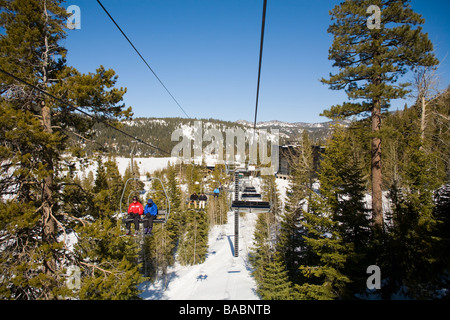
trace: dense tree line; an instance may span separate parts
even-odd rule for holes
[[[450,232],[449,223],[449,132],[450,88],[430,98],[425,73],[437,63],[427,36],[419,29],[424,19],[412,11],[407,1],[377,1],[383,12],[384,21],[380,29],[366,28],[366,9],[373,1],[354,0],[337,5],[332,12],[334,22],[328,30],[335,37],[329,55],[340,72],[322,81],[334,89],[345,90],[352,102],[332,107],[323,114],[335,120],[355,117],[347,128],[337,122],[325,143],[325,151],[317,173],[314,168],[310,137],[304,132],[299,138],[301,151],[290,157],[292,176],[284,207],[273,176],[263,177],[263,198],[272,203],[272,210],[258,216],[252,260],[259,295],[264,299],[344,299],[365,298],[374,295],[387,299],[399,294],[413,298],[448,298],[448,285]],[[226,223],[229,205],[226,191],[217,199],[209,198],[206,211],[187,208],[187,199],[192,192],[209,192],[220,185],[227,187],[230,181],[222,165],[209,172],[205,165],[177,164],[155,173],[167,188],[171,210],[167,223],[155,225],[153,237],[123,237],[124,229],[119,210],[128,206],[120,197],[128,178],[141,176],[136,163],[121,176],[113,155],[130,155],[133,145],[125,137],[74,110],[74,106],[116,126],[124,126],[130,134],[169,152],[177,142],[170,141],[171,133],[181,124],[194,124],[192,119],[131,119],[131,110],[120,103],[127,89],[115,88],[117,74],[100,66],[94,73],[82,74],[65,63],[66,50],[61,44],[66,35],[64,30],[67,14],[59,0],[0,0],[0,25],[4,31],[0,36],[0,67],[37,87],[40,91],[0,72],[0,166],[0,298],[8,299],[137,299],[139,283],[166,275],[167,268],[177,261],[185,265],[201,263],[206,259],[209,226]],[[418,75],[416,104],[393,113],[388,113],[389,101],[407,95],[407,85],[395,82],[410,69]],[[382,290],[367,290],[368,265],[377,265],[382,271]],[[96,174],[79,175],[75,163],[83,163],[95,155],[97,163]],[[151,196],[159,204],[165,203],[159,185],[154,183]],[[135,154],[145,156],[159,155],[152,149],[136,146]],[[125,191],[125,195],[144,187],[143,181],[133,181]],[[71,105],[49,98],[43,91],[68,101]],[[225,128],[237,124],[207,120]],[[109,152],[107,158],[95,150],[100,145]]]
[[[84,75],[65,63],[67,50],[62,46],[68,14],[59,0],[9,0],[0,2],[0,66],[5,72],[0,73],[0,138],[1,142],[0,209],[0,299],[133,299],[139,296],[138,285],[147,277],[152,278],[174,262],[174,254],[180,243],[196,250],[194,258],[189,258],[185,263],[198,263],[205,259],[208,228],[208,212],[188,213],[185,209],[185,196],[180,190],[181,179],[188,180],[185,167],[181,170],[183,177],[172,167],[160,175],[167,185],[173,211],[168,223],[155,228],[155,236],[147,241],[144,247],[134,238],[121,237],[123,226],[118,214],[121,205],[125,211],[129,203],[119,203],[127,178],[140,175],[136,164],[121,176],[114,158],[93,151],[92,146],[98,147],[100,142],[94,143],[98,120],[120,127],[121,121],[131,119],[131,108],[126,108],[121,100],[127,89],[115,87],[118,77],[113,71],[100,66],[93,72]],[[97,168],[96,174],[80,175],[76,164],[82,166],[96,156]],[[126,190],[142,188],[143,182],[137,182]],[[124,145],[133,145],[129,142],[119,141]],[[21,78],[22,83],[8,74]],[[48,93],[59,99],[54,99],[44,93]],[[87,117],[85,112],[96,116]],[[190,245],[193,237],[195,245]]]
[[[212,126],[220,130],[223,134],[225,140],[225,133],[227,129],[244,128],[243,126],[236,123],[213,119],[194,119],[178,118],[135,118],[131,120],[121,121],[120,128],[129,134],[142,140],[166,152],[161,152],[154,148],[141,144],[135,146],[134,154],[141,157],[156,156],[169,156],[173,148],[177,145],[179,141],[171,141],[172,134],[175,130],[184,126],[194,127],[194,121],[201,121],[205,130]],[[93,128],[95,144],[84,141],[75,137],[73,142],[75,146],[82,144],[85,151],[91,154],[95,152],[99,145],[103,146],[109,153],[119,156],[129,156],[133,150],[133,144],[130,144],[129,138],[119,133],[111,128],[99,123]],[[211,142],[203,141],[203,149]]]
[[[439,123],[449,116],[449,89],[429,105],[428,129],[430,133],[421,138],[419,109],[417,105],[384,116],[383,142],[385,146],[384,187],[384,225],[381,236],[374,231],[369,189],[370,155],[365,140],[360,137],[367,135],[364,121],[356,121],[348,128],[336,127],[333,134],[326,143],[315,186],[309,182],[313,169],[308,148],[303,148],[301,153],[292,157],[291,162],[294,168],[284,210],[260,215],[255,234],[256,244],[253,255],[256,279],[261,297],[268,299],[349,299],[375,297],[388,299],[396,296],[421,299],[448,298],[448,294],[442,291],[448,284],[449,259],[447,254],[450,242],[448,205],[449,201],[448,168],[449,149],[441,144],[448,139],[448,119],[446,128],[432,128],[432,123]],[[366,283],[368,276],[366,270],[369,265],[378,265],[382,272],[382,289],[377,291],[368,290]],[[277,187],[272,181],[267,186]]]
[[[73,107],[81,111],[95,114],[100,118],[113,124],[130,116],[131,109],[126,109],[121,100],[127,89],[115,87],[117,76],[114,71],[100,66],[93,72],[82,74],[66,64],[67,50],[61,45],[66,37],[65,26],[68,15],[60,0],[37,1],[10,0],[0,2],[0,24],[2,31],[0,38],[0,66],[3,71],[0,75],[1,148],[0,203],[0,235],[1,239],[0,264],[1,271],[0,290],[2,297],[13,299],[55,299],[69,297],[73,294],[65,284],[67,267],[74,263],[92,277],[115,277],[133,271],[133,265],[128,263],[129,257],[115,256],[107,266],[103,265],[103,251],[94,249],[99,243],[85,246],[87,252],[93,251],[88,263],[84,257],[69,253],[63,241],[59,241],[60,232],[64,233],[74,220],[86,215],[85,206],[90,206],[93,215],[97,209],[86,196],[79,205],[71,200],[88,192],[72,180],[73,166],[69,155],[71,151],[83,158],[83,150],[70,148],[69,135],[88,136],[95,121],[81,116]],[[99,294],[86,291],[86,295],[95,298]],[[49,93],[60,99],[53,99],[43,93]],[[101,225],[100,220],[84,223],[97,223]],[[20,78],[21,82],[8,74]],[[98,219],[105,218],[99,213]],[[111,248],[122,246],[118,243]],[[131,291],[128,296],[135,295]]]
[[[365,11],[372,2],[358,1],[347,1],[336,6],[330,13],[334,21],[328,31],[335,36],[329,55],[340,72],[321,81],[330,85],[331,89],[345,90],[351,101],[332,107],[323,114],[333,119],[354,118],[348,129],[335,125],[333,134],[327,140],[316,183],[310,183],[314,172],[311,162],[307,136],[303,136],[301,152],[291,158],[292,176],[284,211],[280,214],[273,211],[271,219],[259,217],[254,255],[255,275],[261,297],[268,299],[348,299],[375,297],[388,299],[396,297],[426,299],[448,299],[449,246],[448,183],[450,89],[430,97],[427,74],[437,62],[432,52],[432,44],[421,31],[422,17],[412,11],[408,1],[378,1],[383,15],[381,28],[367,28]],[[411,69],[416,75],[416,104],[393,113],[388,112],[389,99],[404,97],[410,90],[407,84],[396,84],[399,77],[404,74]],[[367,268],[372,265],[379,266],[382,276],[380,290],[367,289]],[[274,233],[268,230],[280,230]]]
[[[136,144],[134,152],[137,156],[145,157],[152,156],[168,156],[178,141],[171,141],[171,135],[175,130],[184,126],[194,127],[194,121],[201,121],[203,125],[203,130],[210,128],[217,128],[223,135],[224,141],[226,138],[226,130],[232,130],[241,129],[247,132],[252,125],[246,126],[242,123],[210,119],[164,118],[147,118],[139,117],[131,120],[125,120],[120,123],[120,128],[126,132],[166,152],[161,151],[142,144]],[[96,152],[100,145],[111,154],[118,156],[129,156],[132,151],[134,145],[130,143],[129,138],[124,136],[113,129],[97,122],[92,130],[93,135],[91,140],[87,141],[74,135],[71,135],[73,145],[83,149],[83,151],[92,154]],[[298,124],[298,127],[284,127],[280,125],[262,125],[257,127],[270,132],[275,129],[279,130],[280,134],[279,140],[280,146],[288,141],[292,142],[298,140],[302,132],[307,131],[314,144],[320,144],[331,132],[330,127],[336,121],[331,121],[319,124],[317,127]],[[203,149],[211,143],[207,141],[203,141]]]

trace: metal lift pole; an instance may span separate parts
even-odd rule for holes
[[[235,215],[235,223],[234,242],[234,257],[238,257],[239,255],[239,208],[234,209]],[[239,174],[236,170],[235,173],[235,201],[239,201]]]

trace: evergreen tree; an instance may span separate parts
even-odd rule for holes
[[[275,252],[273,244],[273,240],[272,229],[274,225],[273,215],[269,212],[259,214],[255,229],[254,235],[254,239],[255,247],[251,250],[250,260],[254,269],[253,274],[258,285],[261,286],[263,281],[264,281],[266,268],[267,266],[272,260]]]
[[[209,228],[206,219],[206,213],[190,209],[189,209],[184,212],[186,224],[180,237],[180,240],[178,248],[178,261],[183,265],[190,265],[202,263],[206,259],[206,255],[208,246],[208,234]]]
[[[391,99],[403,98],[408,93],[405,84],[395,85],[399,77],[403,75],[411,68],[436,65],[437,61],[432,53],[433,47],[427,35],[423,33],[420,25],[424,23],[424,19],[412,10],[408,0],[390,1],[353,0],[343,2],[335,7],[330,13],[334,22],[327,31],[335,37],[329,53],[329,59],[334,61],[333,66],[340,69],[339,73],[331,75],[329,79],[322,79],[323,83],[329,84],[332,90],[345,90],[350,100],[354,101],[361,100],[363,102],[347,102],[340,105],[336,105],[322,113],[326,116],[332,118],[343,118],[355,115],[362,116],[370,112],[372,125],[371,160],[372,206],[375,230],[381,231],[383,226],[382,199],[381,138],[379,132],[381,126],[382,110],[387,108]],[[377,5],[381,11],[379,28],[369,28],[367,24],[368,16],[366,12],[370,5]]]
[[[301,275],[297,288],[301,299],[327,299],[342,298],[362,289],[365,282],[359,284],[358,274],[367,267],[365,255],[369,241],[369,221],[363,200],[364,196],[364,186],[360,161],[354,151],[352,140],[346,130],[336,124],[335,131],[326,144],[326,150],[320,165],[319,179],[320,183],[319,194],[311,193],[310,212],[303,210],[304,221],[302,223],[305,229],[303,236],[305,243],[300,269]],[[350,279],[357,284],[352,283],[352,289],[349,290]]]
[[[108,218],[101,218],[90,224],[77,228],[77,233],[79,237],[79,241],[75,247],[76,257],[77,255],[76,263],[82,270],[80,282],[81,286],[76,291],[78,298],[85,300],[123,300],[138,299],[139,292],[138,285],[144,280],[139,272],[139,267],[137,260],[139,250],[138,245],[134,240],[134,238],[118,237],[121,232],[120,227],[112,220]]]
[[[180,210],[181,206],[181,194],[178,182],[177,181],[177,175],[176,168],[175,164],[171,165],[169,164],[167,171],[168,189],[167,187],[168,196],[170,200],[171,205],[171,209],[175,211]]]
[[[108,200],[109,208],[109,212],[114,213],[119,211],[120,205],[120,200],[124,185],[124,183],[121,176],[116,162],[114,158],[109,158],[104,164],[106,170],[107,184],[109,195]]]
[[[270,202],[272,215],[275,218],[281,211],[281,205],[280,194],[277,187],[276,183],[276,179],[274,175],[263,175],[262,178],[262,197],[263,201],[267,201]]]
[[[99,155],[97,158],[97,169],[96,178],[94,182],[93,192],[94,196],[93,203],[94,209],[91,214],[96,218],[103,216],[109,213],[110,209],[109,198],[110,194],[109,193],[108,184],[106,175],[106,171],[101,157]]]
[[[268,262],[263,266],[263,276],[258,287],[257,292],[262,300],[289,300],[293,299],[294,295],[291,284],[284,266],[278,259],[274,259]]]
[[[306,132],[303,132],[300,147],[292,152],[289,156],[289,161],[291,169],[291,177],[287,194],[287,199],[282,217],[281,216],[279,238],[277,244],[277,250],[289,273],[289,278],[293,283],[297,283],[300,279],[301,275],[298,269],[301,263],[308,259],[305,244],[303,237],[307,232],[302,224],[303,217],[302,208],[309,208],[310,192],[312,185],[312,178],[314,173],[313,164],[312,148]]]
[[[209,223],[211,227],[217,224],[226,224],[228,216],[227,215],[229,209],[229,205],[228,200],[229,195],[225,186],[228,182],[228,179],[225,166],[220,164],[216,164],[214,169],[212,173],[212,182],[209,182],[209,191],[210,195],[207,200]],[[212,196],[212,191],[216,188],[221,188],[218,199]]]
[[[420,148],[421,144],[420,132],[418,130],[414,135],[410,136],[406,150],[410,156],[409,162],[405,163],[402,172],[402,187],[393,186],[390,191],[390,197],[393,203],[392,222],[388,239],[389,243],[390,255],[386,259],[391,280],[386,291],[393,293],[403,285],[408,287],[412,296],[419,297],[424,293],[420,289],[420,284],[428,282],[435,278],[436,264],[439,257],[435,256],[434,248],[441,239],[435,236],[438,222],[433,214],[434,202],[433,192],[438,188],[436,176],[431,167],[430,155]]]
[[[170,165],[167,169],[167,178],[168,182],[167,189],[168,195],[170,202],[171,210],[169,218],[166,228],[173,234],[173,241],[175,241],[180,235],[182,228],[181,229],[182,224],[181,220],[182,214],[182,196],[180,186],[177,180],[176,167]]]
[[[342,239],[343,243],[351,248],[348,252],[342,273],[352,280],[350,292],[353,293],[366,288],[365,276],[360,272],[376,261],[374,257],[366,257],[371,241],[369,213],[365,206],[364,198],[365,194],[365,186],[362,174],[362,163],[355,150],[355,141],[348,130],[336,125],[334,133],[327,143],[325,153],[320,165],[321,169],[319,175],[321,200],[324,204],[326,211],[334,225],[334,229]]]
[[[446,134],[445,130],[435,129],[441,125],[432,121],[437,112],[435,103],[430,103],[427,108],[430,113],[429,120],[424,133],[421,129],[423,123],[421,115],[421,109],[416,106],[406,107],[402,110],[386,117],[384,132],[386,167],[385,185],[389,192],[389,196],[392,206],[388,216],[387,231],[382,248],[378,252],[379,260],[378,265],[383,269],[387,280],[383,292],[385,298],[389,298],[399,290],[407,288],[409,296],[417,298],[431,298],[435,296],[432,287],[436,290],[442,285],[442,278],[443,268],[440,246],[445,240],[446,236],[439,231],[443,216],[434,214],[436,202],[433,195],[440,185],[445,182],[445,162],[442,157],[446,150],[437,148],[437,144],[441,144]],[[441,115],[437,117],[444,119]]]
[[[147,197],[152,199],[158,206],[158,210],[169,210],[170,204],[170,214],[167,223],[163,224],[154,224],[153,229],[153,236],[146,239],[144,246],[148,253],[146,256],[148,265],[145,274],[154,278],[160,270],[165,275],[168,266],[172,265],[174,261],[174,251],[176,244],[177,229],[175,221],[179,211],[179,197],[177,198],[177,193],[179,194],[179,188],[175,179],[173,168],[169,168],[153,174],[153,178],[159,178],[164,185],[170,202],[166,203],[167,199],[164,194],[163,187],[159,181],[155,179],[152,180],[152,193]],[[165,173],[170,176],[170,181],[167,188]]]
[[[140,203],[145,204],[145,199],[140,199],[140,195],[139,191],[144,189],[144,183],[139,179],[140,175],[139,168],[135,160],[131,160],[124,173],[123,180],[125,184],[128,180],[128,183],[124,192],[124,196],[122,206],[122,208],[128,208],[129,202],[132,196],[137,196]]]
[[[10,229],[12,241],[6,242],[19,244],[5,247],[1,252],[2,265],[8,268],[2,290],[10,299],[53,299],[64,298],[67,292],[64,280],[66,253],[57,237],[59,231],[63,231],[69,219],[64,219],[63,204],[59,201],[61,193],[67,183],[61,174],[63,166],[61,154],[69,148],[67,131],[73,131],[80,135],[89,134],[94,122],[59,101],[54,101],[33,88],[24,85],[1,72],[0,77],[0,105],[8,122],[2,122],[2,164],[2,197],[9,194],[9,200],[2,200],[2,230]],[[0,25],[3,31],[0,37],[0,65],[2,69],[56,96],[71,102],[81,110],[96,114],[104,119],[115,119],[129,116],[130,110],[124,110],[124,105],[118,104],[126,90],[114,88],[117,78],[113,70],[97,69],[96,73],[82,74],[65,64],[66,49],[60,45],[65,36],[65,23],[68,15],[60,0],[5,0],[0,2]],[[13,216],[9,216],[13,211],[17,212]],[[16,223],[23,220],[27,223]]]
[[[300,299],[305,300],[327,300],[339,298],[344,294],[346,285],[351,281],[343,272],[345,265],[350,254],[350,247],[344,243],[342,235],[338,232],[338,223],[331,219],[330,208],[326,198],[322,198],[314,194],[311,203],[311,213],[304,211],[305,220],[303,224],[308,232],[304,237],[306,245],[306,249],[309,253],[309,259],[303,261],[299,268],[302,274],[302,280],[295,286]]]
[[[61,185],[63,186],[63,190],[60,194],[61,211],[65,218],[69,223],[67,227],[71,229],[74,228],[77,223],[77,219],[85,217],[88,213],[93,214],[94,208],[94,196],[90,182],[85,182],[89,178],[80,179],[74,170],[69,169],[66,174],[61,180]]]
[[[97,173],[96,178],[94,184],[93,193],[98,193],[102,190],[107,190],[108,188],[107,182],[106,171],[101,157],[99,155],[97,158]]]
[[[436,205],[433,211],[433,217],[438,223],[436,230],[431,234],[439,240],[433,248],[433,256],[440,258],[435,260],[434,269],[435,278],[433,282],[433,287],[438,289],[442,288],[442,283],[438,280],[442,279],[441,275],[446,273],[450,268],[450,257],[446,253],[450,251],[450,188],[449,184],[446,184],[435,193],[435,201]],[[449,294],[447,291],[442,299],[449,299]],[[437,289],[435,292],[439,292]]]

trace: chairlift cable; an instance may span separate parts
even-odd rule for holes
[[[163,87],[171,97],[186,116],[187,118],[191,118],[188,115],[179,103],[157,75],[154,70],[153,70],[145,59],[131,41],[125,33],[111,15],[103,5],[100,0],[97,0],[98,4],[102,7],[105,12],[109,17],[125,38],[136,52],[156,78]]]
[[[171,153],[161,149],[146,142],[116,127],[100,118],[97,117],[83,110],[69,102],[63,99],[59,98],[48,92],[10,73],[0,68],[0,72],[1,72],[17,81],[22,83],[55,100],[95,120],[102,123],[107,126],[126,136],[139,142],[140,143],[157,150],[163,153],[170,155]]]
[[[257,84],[256,103],[255,107],[254,128],[254,132],[256,132],[257,116],[258,109],[259,95],[260,88],[261,68],[262,63],[263,47],[264,38],[265,26],[265,20],[266,14],[267,0],[264,0],[263,8],[262,23],[261,32],[260,49],[259,58],[258,77]]]

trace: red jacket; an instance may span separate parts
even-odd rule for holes
[[[131,213],[139,213],[137,214],[142,215],[143,213],[143,205],[138,202],[134,203],[131,203],[129,206],[128,211],[129,215]]]

